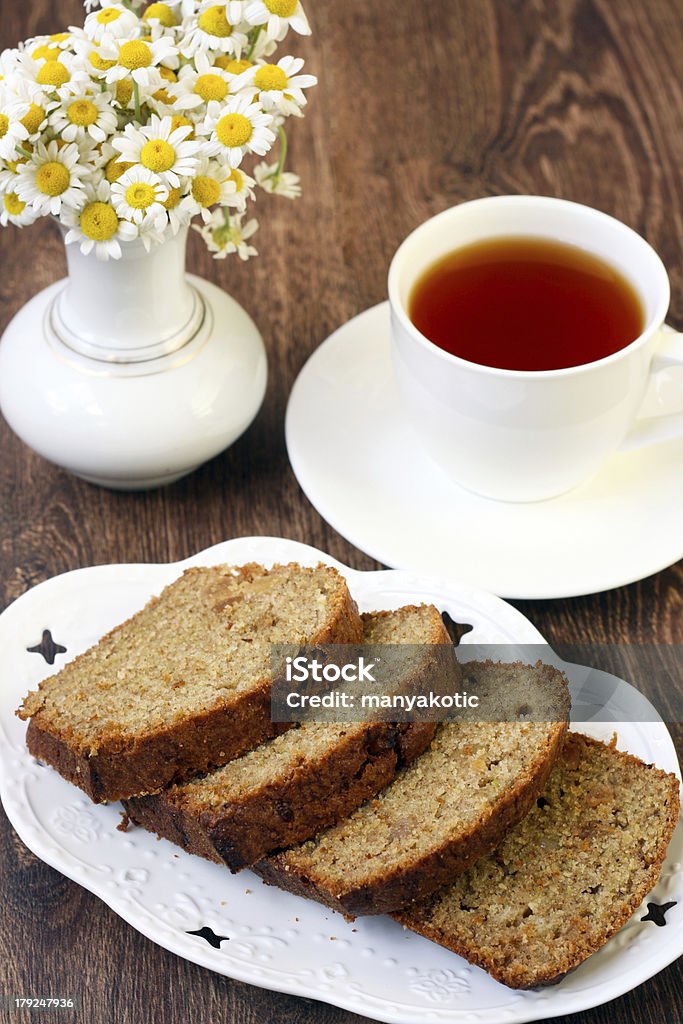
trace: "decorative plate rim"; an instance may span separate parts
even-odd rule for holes
[[[164,922],[134,901],[135,889],[120,891],[106,884],[113,868],[100,868],[100,877],[92,876],[93,866],[79,859],[63,847],[43,827],[24,786],[15,784],[20,760],[32,760],[21,744],[16,743],[3,725],[3,695],[0,690],[0,729],[8,742],[0,747],[0,795],[11,823],[25,844],[41,859],[102,899],[111,909],[150,940],[191,962],[246,983],[293,995],[321,1000],[350,1011],[395,1024],[412,1024],[416,1014],[440,1024],[469,1024],[505,1021],[515,1024],[568,1014],[599,1005],[636,987],[683,954],[683,926],[667,932],[666,948],[656,941],[647,956],[640,955],[636,963],[619,970],[610,964],[607,977],[570,992],[549,988],[533,994],[516,993],[497,985],[507,1002],[487,1009],[440,1008],[433,1004],[393,1000],[354,988],[353,980],[335,984],[331,976],[316,981],[315,974],[248,962],[220,948],[205,947],[194,937]],[[310,565],[322,561],[339,569],[354,585],[404,601],[407,593],[444,603],[472,603],[497,628],[502,621],[520,643],[544,643],[543,637],[523,614],[490,593],[445,579],[403,570],[381,570],[369,573],[351,569],[311,546],[280,538],[245,537],[223,542],[176,563],[138,563],[96,566],[74,570],[46,580],[22,595],[0,615],[0,634],[20,623],[39,599],[51,598],[66,587],[93,582],[95,574],[107,584],[116,580],[147,586],[150,595],[191,565],[296,560]],[[676,752],[665,725],[657,723],[657,741],[671,765],[677,765]],[[479,972],[451,953],[453,977]],[[67,787],[89,807],[93,806],[77,788]],[[683,878],[680,863],[668,870]],[[273,899],[285,896],[276,890],[269,891]],[[679,822],[680,845],[683,850],[683,828]],[[237,877],[251,881],[254,876],[244,874]],[[102,813],[117,812],[114,804]],[[117,842],[115,832],[106,842]],[[178,851],[180,857],[198,860]],[[428,941],[411,936],[418,944]],[[334,924],[343,919],[332,914]],[[44,676],[55,670],[47,666]]]

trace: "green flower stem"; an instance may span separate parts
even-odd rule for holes
[[[246,60],[251,60],[257,44],[260,34],[262,30],[263,26],[258,26],[256,29],[248,51],[246,55]]]
[[[278,163],[275,171],[273,175],[274,178],[278,179],[283,172],[287,156],[288,142],[286,133],[281,125],[278,129],[278,133],[280,140],[280,151]]]
[[[140,97],[139,86],[137,81],[133,80],[134,105],[135,109],[135,117],[137,122],[140,123],[141,121],[141,112]]]
[[[32,153],[20,145],[17,145],[16,149],[17,147],[18,152],[30,159],[31,159],[32,155]]]

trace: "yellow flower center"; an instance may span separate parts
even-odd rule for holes
[[[101,56],[95,49],[90,54],[89,58],[91,65],[97,70],[102,71],[106,71],[115,66],[116,62],[115,60],[107,60],[101,57]]]
[[[55,33],[49,37],[49,42],[54,43],[60,43],[69,40],[70,36],[69,32],[62,32],[60,33]]]
[[[287,87],[288,83],[288,78],[284,71],[279,67],[275,65],[264,65],[257,70],[254,81],[256,86],[260,91],[268,91],[272,90],[281,91]]]
[[[169,191],[167,200],[162,205],[168,210],[174,209],[180,202],[182,195],[181,188],[174,188]]]
[[[186,135],[184,141],[191,139],[195,136],[193,123],[186,117],[182,115],[177,114],[172,116],[171,127],[173,132],[178,128],[188,126],[192,128],[191,132]]]
[[[103,202],[93,202],[86,206],[80,216],[80,226],[85,236],[92,240],[101,242],[109,240],[117,233],[119,221],[116,213],[111,205]]]
[[[194,89],[195,94],[199,95],[207,103],[213,100],[222,101],[226,96],[228,92],[228,86],[224,79],[218,75],[210,74],[203,74],[197,78]]]
[[[231,74],[239,74],[244,71],[253,66],[252,62],[245,59],[238,60],[222,53],[214,62],[215,66]]]
[[[60,49],[57,47],[50,47],[47,45],[41,45],[33,51],[32,56],[34,60],[44,60],[48,61],[57,60],[61,53]]]
[[[36,184],[38,188],[43,194],[54,197],[58,196],[67,190],[70,184],[70,174],[68,170],[62,163],[55,161],[44,163],[39,169],[36,176]]]
[[[160,139],[155,139],[147,142],[143,145],[140,155],[140,161],[144,167],[156,173],[161,173],[170,170],[173,166],[176,160],[176,154],[174,149],[167,141]]]
[[[219,140],[224,146],[231,148],[246,145],[252,137],[253,129],[251,122],[246,116],[238,113],[232,113],[224,116],[219,120],[216,126],[216,134]]]
[[[131,71],[151,66],[153,62],[152,52],[148,44],[140,40],[131,40],[122,44],[120,48],[118,61],[119,65],[124,67]]]
[[[88,100],[82,99],[71,103],[67,109],[67,116],[70,122],[75,125],[81,127],[86,127],[96,123],[98,116],[98,108],[94,103]]]
[[[105,170],[105,176],[108,182],[112,184],[118,180],[125,172],[134,166],[134,163],[123,162],[119,162],[115,156],[107,164]]]
[[[128,80],[120,80],[116,86],[116,98],[119,104],[123,107],[128,107],[132,97],[134,89],[132,81]]]
[[[21,119],[21,123],[31,135],[37,133],[45,118],[45,109],[34,103],[32,103],[26,115]]]
[[[243,173],[238,169],[234,168],[224,181],[231,181],[235,184],[237,194],[242,190],[244,183]]]
[[[233,29],[227,19],[226,10],[225,5],[216,5],[206,9],[200,16],[198,20],[198,24],[201,29],[208,34],[221,38],[228,38],[232,33]]]
[[[176,101],[177,97],[164,88],[161,88],[151,95],[156,101],[171,105]]]
[[[109,7],[99,11],[96,16],[96,20],[101,24],[108,24],[113,22],[121,16],[121,12],[114,8]]]
[[[178,79],[176,74],[172,69],[162,66],[158,68],[160,74],[163,79],[169,82],[177,82]]]
[[[133,208],[139,210],[147,210],[156,200],[156,191],[152,185],[140,181],[129,186],[125,194],[126,202]]]
[[[159,2],[151,3],[144,13],[143,18],[148,21],[156,18],[164,27],[174,27],[177,23],[174,14],[167,4]]]
[[[3,138],[7,133],[9,129],[9,118],[4,114],[0,114],[0,138]]]
[[[294,14],[297,7],[298,0],[264,0],[265,5],[270,13],[285,18],[289,18]]]
[[[10,193],[5,195],[4,200],[4,205],[6,212],[12,216],[17,216],[21,214],[27,205],[20,200],[16,193]]]
[[[199,176],[192,182],[192,194],[195,200],[203,207],[210,207],[219,201],[220,197],[220,185],[212,178],[205,176]]]
[[[40,68],[37,74],[37,82],[45,86],[60,87],[70,80],[70,74],[66,66],[60,62],[56,61],[46,61]]]

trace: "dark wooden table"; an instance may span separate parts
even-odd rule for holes
[[[270,380],[266,401],[254,425],[236,445],[193,475],[166,490],[143,494],[110,493],[82,483],[34,456],[0,423],[0,568],[3,605],[51,575],[94,563],[177,560],[226,538],[260,533],[308,541],[360,570],[377,566],[330,529],[305,500],[287,463],[282,422],[288,391],[304,360],[334,327],[384,298],[387,265],[398,242],[422,220],[458,201],[495,193],[542,193],[592,204],[625,220],[657,247],[672,275],[672,321],[683,326],[683,80],[683,4],[671,0],[307,0],[315,35],[297,46],[321,80],[305,119],[292,134],[292,167],[302,174],[307,193],[301,202],[261,201],[260,258],[245,265],[213,262],[193,238],[190,267],[234,293],[260,324],[269,350]],[[83,993],[84,1010],[77,1024],[139,1024],[144,1021],[322,1024],[349,1024],[362,1019],[319,1003],[271,993],[226,979],[179,959],[143,938],[91,895],[42,863],[23,846],[2,814],[0,824],[0,993]],[[683,641],[683,565],[632,586],[580,599],[519,604],[551,641]],[[61,242],[49,224],[26,230],[0,233],[2,326],[29,297],[65,272]],[[658,1024],[683,1020],[683,980],[677,963],[638,990],[602,1008],[572,1017],[574,1024]],[[79,0],[0,0],[0,46],[81,21]]]

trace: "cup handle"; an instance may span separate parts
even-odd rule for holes
[[[659,443],[683,437],[683,410],[682,412],[637,419],[619,448],[620,451],[631,451]],[[664,324],[660,332],[660,345],[652,360],[650,371],[650,377],[672,367],[683,367],[683,334]]]

